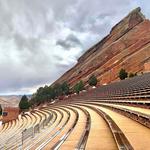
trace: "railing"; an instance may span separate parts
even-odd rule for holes
[[[0,144],[0,150],[10,150],[14,148],[16,149],[19,148],[17,149],[21,148],[20,149],[22,148],[25,141],[29,138],[33,138],[35,135],[35,134],[39,133],[41,129],[42,129],[46,126],[48,125],[51,120],[53,115],[50,115],[49,117],[45,119],[40,123],[39,123],[32,127],[25,129],[21,132],[17,134],[17,135],[13,137],[8,139],[7,141],[3,141],[2,139],[2,142]]]
[[[91,118],[89,113],[86,109],[78,107],[79,106],[72,105],[75,107],[82,110],[85,114],[86,116],[86,125],[81,137],[78,143],[77,144],[75,149],[77,150],[81,149],[79,150],[84,150],[86,146],[87,140],[88,138],[91,125]]]
[[[99,109],[97,109],[97,112],[104,118],[107,123],[109,127],[110,128],[115,140],[118,147],[118,149],[123,150],[133,150],[133,148],[131,144],[130,144],[128,140],[125,136],[124,134],[114,121],[113,121],[111,117],[101,110]]]
[[[144,114],[140,112],[135,111],[124,108],[117,107],[115,106],[111,106],[103,104],[91,104],[94,105],[105,107],[112,110],[117,112],[134,120],[147,127],[150,128],[150,115]]]
[[[104,119],[108,125],[114,137],[114,138],[119,150],[133,150],[133,148],[131,144],[130,144],[128,140],[125,136],[123,132],[121,130],[113,120],[111,117],[101,110],[92,106],[87,105],[83,104],[79,104],[81,105],[89,108],[92,109]],[[83,149],[82,147],[81,150]]]
[[[70,108],[66,107],[67,108],[71,110],[75,113],[76,117],[76,118],[70,129],[67,131],[68,132],[64,134],[59,140],[51,149],[59,149],[60,146],[64,143],[67,138],[71,133],[75,127],[78,121],[79,117],[79,115],[77,111],[69,107]],[[62,108],[61,108],[61,109],[65,110]]]
[[[34,129],[35,128],[31,127],[27,129],[25,129],[22,133],[22,146],[23,144],[23,143],[26,139],[30,137],[34,137]]]

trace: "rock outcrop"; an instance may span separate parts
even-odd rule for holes
[[[138,8],[134,10],[127,16],[121,21],[113,27],[109,35],[105,37],[105,38],[85,52],[78,60],[78,63],[55,82],[53,83],[61,83],[64,81],[66,81],[72,86],[80,80],[87,82],[89,77],[94,73],[97,77],[100,85],[101,84],[108,83],[112,81],[118,80],[118,73],[121,68],[125,69],[129,72],[134,72],[132,73],[139,72],[144,72],[144,64],[148,62],[150,59],[150,21],[146,19],[142,13],[140,8]]]

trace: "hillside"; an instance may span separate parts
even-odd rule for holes
[[[9,96],[0,96],[0,104],[3,106],[8,106],[17,107],[21,98],[21,96],[11,95]]]
[[[3,106],[10,105],[10,103],[5,100],[1,97],[0,98],[0,104]]]
[[[87,82],[88,78],[93,74],[95,74],[99,80],[99,84],[109,83],[110,82],[118,79],[118,73],[121,68],[125,69],[129,72],[137,73],[146,71],[145,70],[144,66],[146,62],[149,62],[150,58],[150,21],[146,19],[142,13],[140,7],[131,12],[122,20],[112,28],[109,35],[108,35],[103,39],[84,53],[78,60],[78,63],[72,68],[63,75],[56,81],[52,84],[61,83],[66,81],[72,86],[80,80]]]

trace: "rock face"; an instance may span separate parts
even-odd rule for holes
[[[19,114],[19,108],[15,107],[17,108],[13,107],[5,107],[3,111],[3,115],[2,120],[3,123],[9,122],[9,121],[17,119]]]
[[[144,64],[150,60],[150,21],[146,19],[142,13],[140,8],[137,8],[130,13],[121,21],[113,27],[109,35],[88,50],[78,59],[78,63],[61,77],[56,81],[52,84],[61,83],[66,81],[72,86],[82,79],[87,84],[88,79],[92,74],[96,75],[100,84],[108,83],[112,81],[118,80],[118,73],[121,68],[125,69],[129,72],[137,73],[144,72]]]

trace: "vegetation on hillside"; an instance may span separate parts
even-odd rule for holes
[[[89,78],[88,82],[90,86],[96,86],[98,81],[97,80],[96,76],[94,75],[93,75]]]
[[[123,80],[126,78],[131,78],[137,76],[137,73],[131,73],[133,72],[128,73],[125,69],[121,69],[119,72],[119,77],[122,81]]]
[[[82,80],[81,81],[77,83],[74,87],[75,88],[73,88],[75,93],[79,94],[80,91],[84,90],[84,84]]]
[[[19,107],[21,111],[28,110],[30,106],[28,99],[26,95],[22,96],[22,97],[20,101],[19,106]]]
[[[68,96],[70,94],[74,92],[75,93],[79,94],[80,92],[81,91],[85,89],[84,84],[82,80],[81,80],[77,83],[70,89],[70,87],[68,83],[66,81],[60,84],[58,83],[52,86],[48,86],[46,85],[37,89],[36,93],[33,94],[31,100],[30,99],[29,104],[24,104],[27,106],[22,106],[22,104],[20,101],[21,104],[19,104],[20,108],[23,109],[28,108],[29,106],[33,107],[42,104],[46,103],[51,102],[55,99],[60,99],[60,100],[64,98],[64,96]],[[95,75],[93,75],[89,78],[88,83],[91,86],[96,86],[98,81]],[[119,73],[119,78],[122,80],[128,77],[128,73],[125,69],[121,69]],[[129,77],[132,77],[136,75],[136,74],[131,73],[130,72]]]
[[[81,82],[78,82],[71,90],[69,84],[66,82],[61,83],[63,84],[56,84],[52,86],[47,86],[47,85],[43,87],[38,88],[36,92],[36,93],[33,94],[31,100],[29,101],[30,105],[34,107],[35,106],[49,102],[51,102],[55,99],[63,99],[63,97],[68,95],[72,93],[73,92],[79,93],[80,91],[84,90],[84,85],[83,81],[79,81]]]
[[[68,86],[67,82],[64,82],[61,86],[63,94],[64,95],[69,95],[70,89],[69,84]]]
[[[67,82],[63,82],[62,84],[56,84],[53,86],[47,86],[47,85],[43,87],[41,87],[36,91],[37,92],[33,94],[31,100],[30,99],[30,103],[33,107],[33,105],[39,105],[43,103],[50,102],[55,99],[68,95],[69,95],[70,91],[70,88]]]
[[[125,69],[121,69],[119,72],[119,77],[122,81],[123,80],[128,77],[128,71],[127,73]]]
[[[131,78],[137,76],[137,73],[129,73],[129,78]]]

